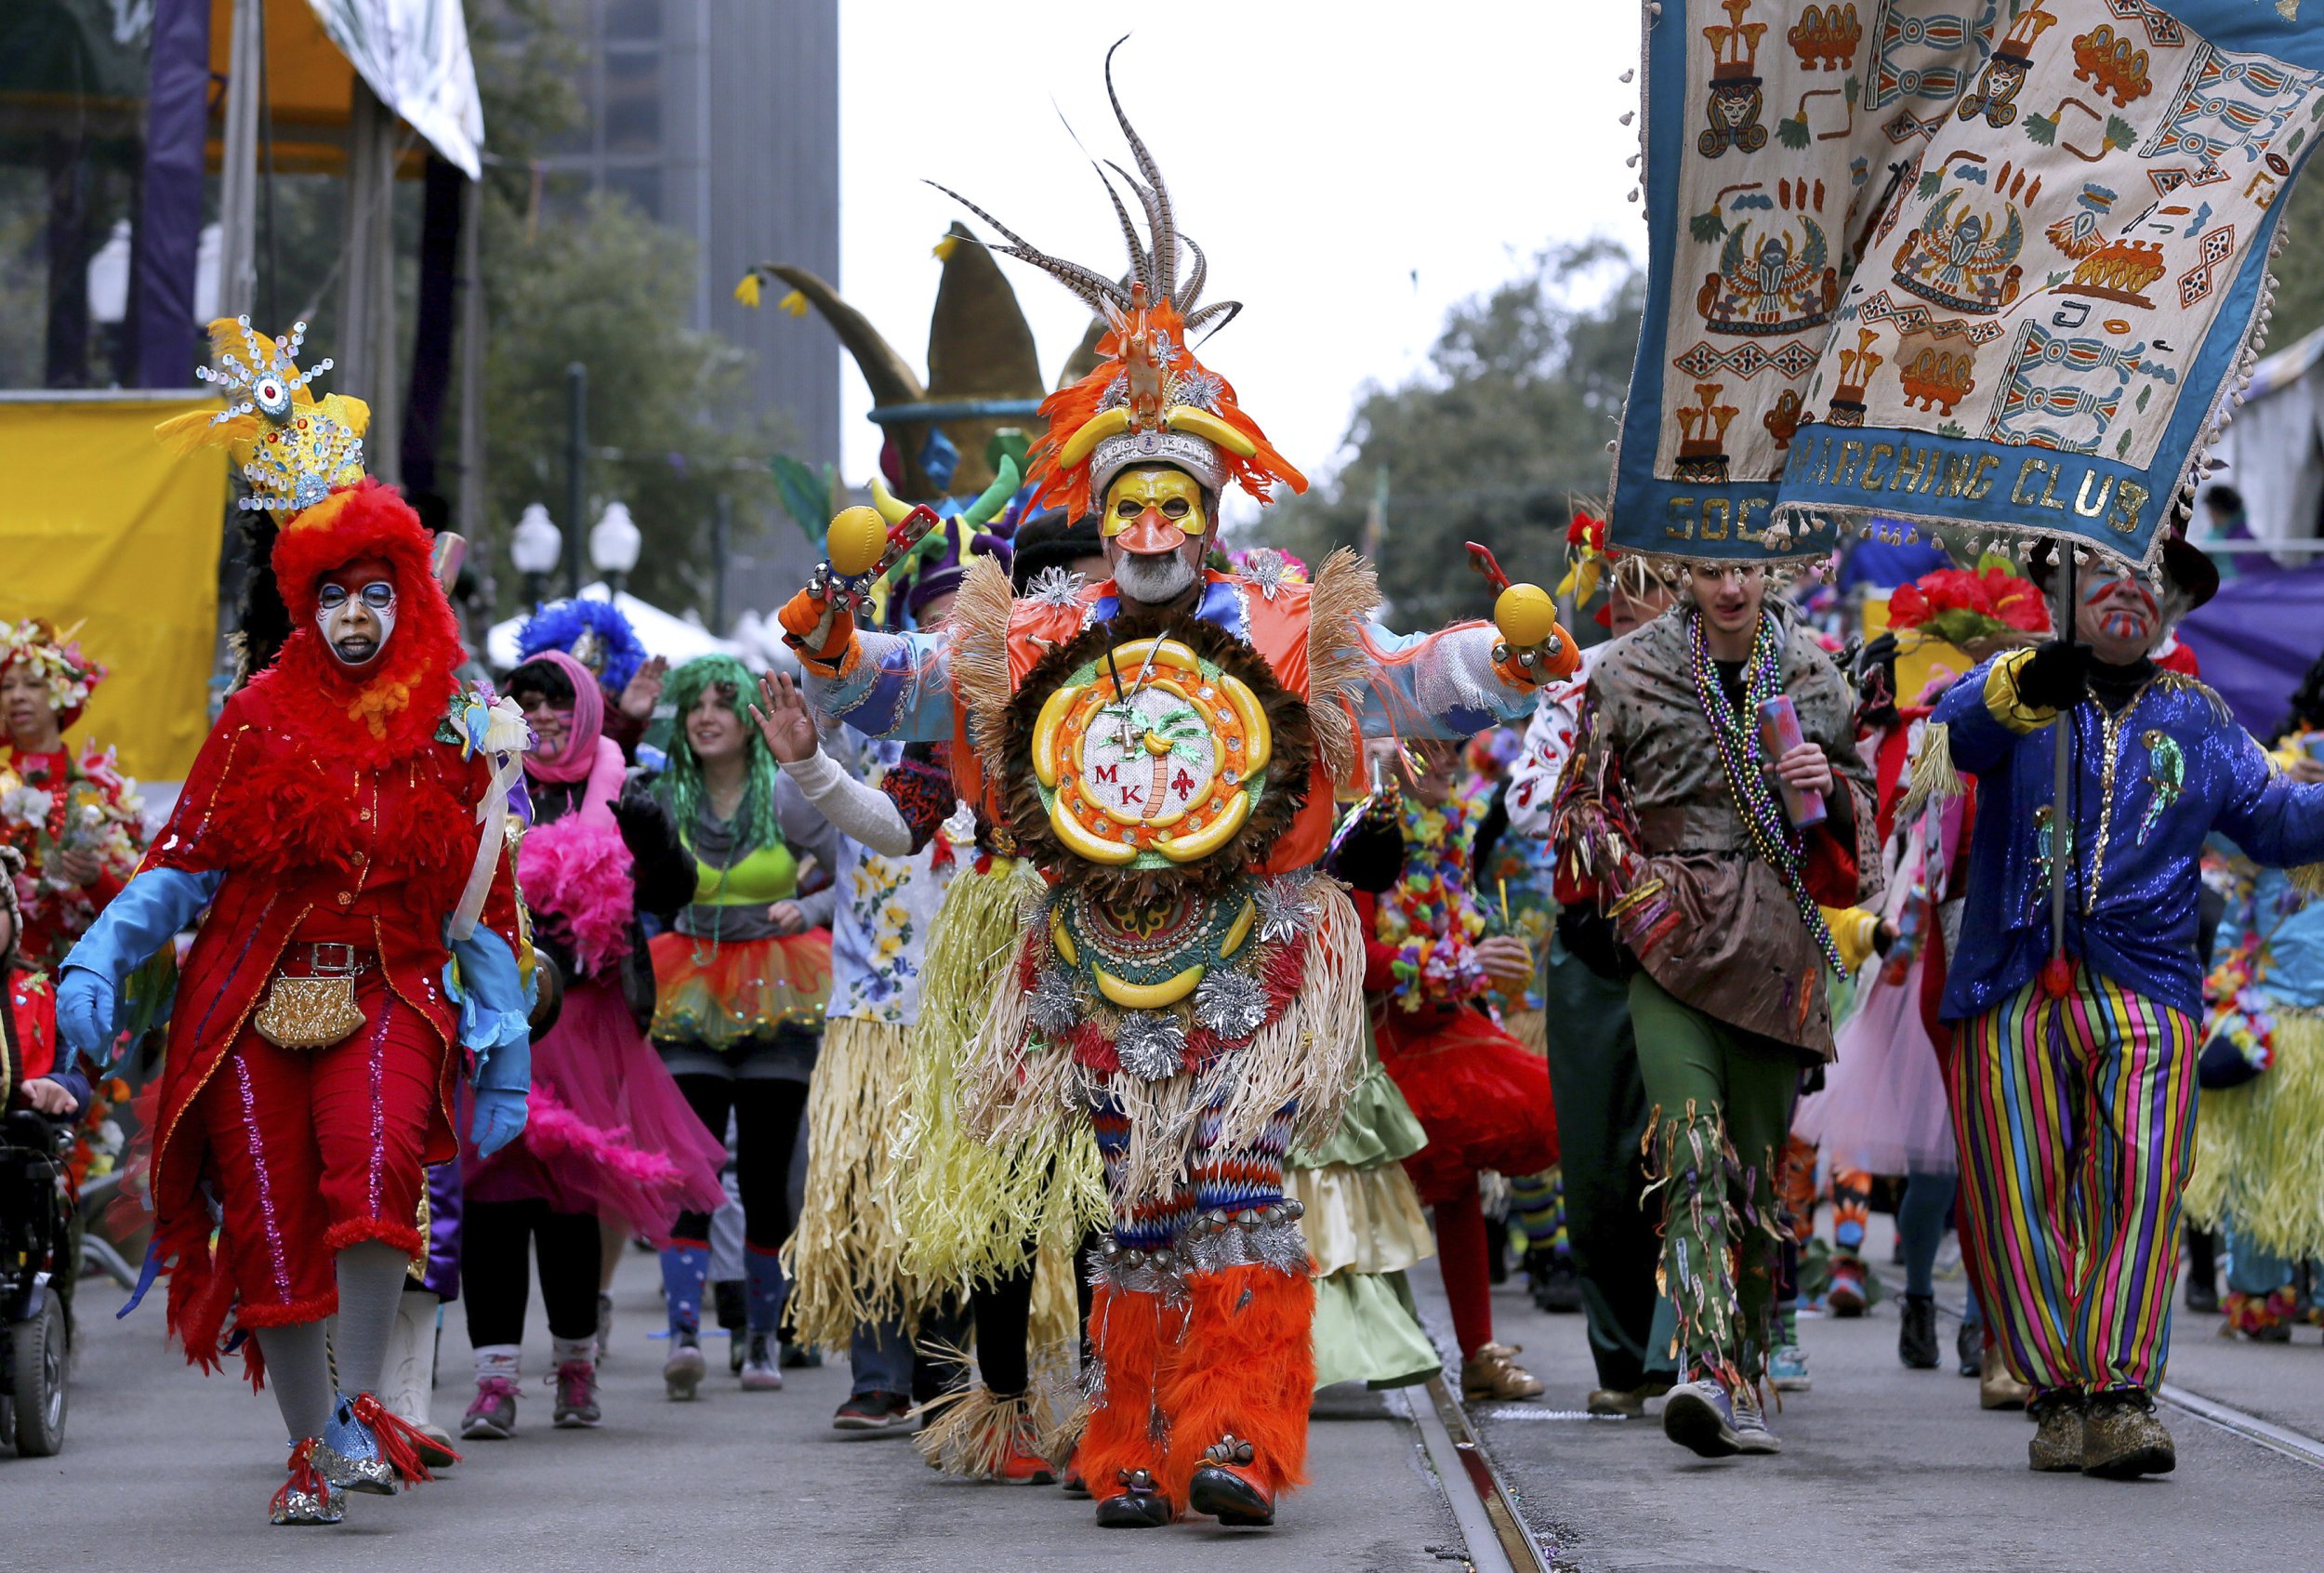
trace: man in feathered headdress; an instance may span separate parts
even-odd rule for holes
[[[422,1165],[455,1157],[454,1095],[462,1046],[477,1064],[472,1142],[489,1153],[523,1128],[530,949],[504,837],[507,790],[528,736],[521,716],[459,686],[457,626],[430,565],[430,536],[401,496],[361,472],[362,403],[335,395],[316,402],[294,362],[304,325],[284,345],[252,332],[245,322],[212,324],[226,412],[171,422],[166,437],[228,444],[256,494],[243,506],[284,515],[270,561],[293,628],[274,662],[231,696],[145,864],[66,958],[59,991],[59,1027],[73,1051],[101,1064],[111,1053],[123,980],[206,905],[176,998],[152,1161],[155,1230],[147,1272],[170,1275],[168,1322],[195,1365],[216,1367],[231,1315],[254,1384],[271,1376],[290,1439],[289,1476],[271,1505],[274,1524],[336,1523],[348,1489],[388,1495],[426,1474],[415,1450],[419,1436],[375,1396],[406,1268],[426,1249]]]
[[[1104,1526],[1158,1527],[1191,1510],[1233,1525],[1272,1523],[1277,1494],[1301,1482],[1312,1373],[1309,1252],[1281,1183],[1286,1147],[1327,1133],[1361,1059],[1362,935],[1344,892],[1311,873],[1331,833],[1335,785],[1361,785],[1359,734],[1465,735],[1527,711],[1537,684],[1572,669],[1576,654],[1538,588],[1506,590],[1504,630],[1472,623],[1418,639],[1367,630],[1379,591],[1353,553],[1335,553],[1311,583],[1206,570],[1221,491],[1232,482],[1263,503],[1275,484],[1305,485],[1219,377],[1195,360],[1190,336],[1239,309],[1199,301],[1208,265],[1177,230],[1160,172],[1116,102],[1151,238],[1142,239],[1116,195],[1131,252],[1130,283],[1041,254],[981,212],[1010,243],[997,248],[1052,274],[1107,321],[1097,371],[1043,402],[1048,434],[1033,454],[1036,499],[1098,521],[1113,577],[1098,585],[1050,575],[1016,599],[997,564],[971,566],[938,634],[858,634],[851,612],[871,573],[908,546],[917,523],[843,514],[834,524],[834,560],[781,615],[823,709],[874,735],[948,739],[960,792],[1041,870],[1050,891],[991,1004],[964,1096],[994,1139],[1006,1141],[1068,1110],[1092,1122],[1116,1210],[1091,1309],[1095,1399],[1076,1461]]]

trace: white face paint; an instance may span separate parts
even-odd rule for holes
[[[363,575],[363,583],[351,586],[336,577],[325,581],[319,588],[316,622],[325,642],[342,665],[358,669],[373,664],[391,636],[397,617],[397,600],[394,581],[384,576]]]

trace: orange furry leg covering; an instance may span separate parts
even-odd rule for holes
[[[1252,1462],[1234,1467],[1273,1499],[1306,1482],[1304,1466],[1314,1373],[1312,1336],[1314,1303],[1314,1283],[1306,1273],[1287,1274],[1266,1265],[1245,1265],[1188,1276],[1192,1306],[1179,1355],[1166,1378],[1160,1399],[1169,1422],[1169,1456],[1163,1484],[1172,1501],[1183,1504],[1194,1472],[1205,1462],[1205,1450],[1230,1435],[1252,1446]]]
[[[1166,1355],[1159,1297],[1151,1293],[1127,1292],[1101,1283],[1093,1290],[1089,1333],[1103,1371],[1103,1392],[1093,1393],[1087,1423],[1076,1454],[1075,1466],[1097,1501],[1124,1494],[1123,1474],[1145,1469],[1159,1482],[1164,1476],[1164,1447],[1155,1435],[1157,1379]],[[1183,1508],[1183,1479],[1169,1495],[1174,1508]]]

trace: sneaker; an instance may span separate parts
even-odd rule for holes
[[[1934,1302],[1932,1296],[1906,1294],[1902,1299],[1898,1347],[1899,1359],[1906,1368],[1915,1369],[1935,1369],[1940,1362]]]
[[[1955,1344],[1959,1373],[1963,1378],[1975,1378],[1984,1375],[1985,1348],[1983,1328],[1964,1321],[1957,1329]]]
[[[1469,1400],[1510,1401],[1538,1397],[1544,1390],[1542,1383],[1514,1362],[1514,1355],[1523,1351],[1516,1347],[1489,1342],[1463,1361],[1461,1375],[1463,1396]]]
[[[779,1346],[779,1365],[781,1368],[790,1369],[819,1368],[824,1363],[821,1350],[812,1346],[802,1346],[785,1340]]]
[[[1742,1450],[1735,1424],[1735,1408],[1729,1395],[1714,1381],[1699,1381],[1679,1384],[1669,1394],[1661,1415],[1667,1437],[1704,1458],[1724,1458]]]
[[[1771,1455],[1781,1452],[1781,1443],[1767,1426],[1763,1411],[1757,1403],[1745,1399],[1732,1403],[1736,1451],[1745,1455]]]
[[[899,1394],[873,1392],[852,1395],[839,1406],[833,1416],[832,1428],[844,1431],[875,1432],[898,1430],[909,1426],[912,1406],[908,1396]]]
[[[601,1364],[608,1357],[610,1351],[613,1311],[613,1304],[610,1294],[601,1293],[598,1299],[598,1309],[595,1337],[595,1358]]]
[[[744,1391],[780,1391],[784,1385],[784,1379],[771,1345],[775,1342],[772,1334],[752,1331],[745,1342],[746,1346],[738,1372],[741,1386]]]
[[[2081,1471],[2085,1460],[2083,1399],[2080,1393],[2067,1389],[2057,1389],[2042,1394],[2028,1407],[2039,1429],[2028,1448],[2029,1469],[2038,1472],[2059,1473]]]
[[[553,1377],[556,1393],[553,1423],[556,1428],[575,1429],[596,1428],[601,1421],[594,1364],[588,1361],[575,1360],[558,1367]]]
[[[666,1360],[663,1373],[667,1397],[673,1401],[690,1401],[694,1399],[706,1370],[706,1365],[699,1342],[699,1335],[692,1330],[673,1334],[671,1350]]]
[[[1007,1454],[994,1470],[991,1478],[999,1484],[1035,1486],[1053,1483],[1057,1477],[1055,1465],[1037,1449],[1035,1428],[1029,1419],[1021,1418],[1012,1429]]]
[[[2176,1465],[2173,1439],[2156,1414],[2154,1401],[2143,1388],[2124,1388],[2091,1395],[2082,1424],[2081,1474],[2097,1477],[2127,1480],[2143,1475],[2172,1473]]]
[[[1830,1315],[1837,1318],[1854,1318],[1863,1316],[1868,1302],[1864,1281],[1864,1269],[1860,1262],[1848,1258],[1835,1257],[1832,1263],[1830,1283],[1826,1297],[1826,1305]]]
[[[1773,1350],[1767,1363],[1767,1377],[1772,1386],[1780,1393],[1805,1393],[1811,1391],[1812,1383],[1806,1352],[1798,1343],[1786,1343]]]
[[[463,1439],[511,1439],[515,1434],[519,1391],[515,1380],[497,1374],[479,1377],[476,1395],[462,1418],[460,1434]]]

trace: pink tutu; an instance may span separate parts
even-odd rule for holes
[[[724,1145],[706,1132],[657,1054],[636,1027],[616,984],[609,979],[570,985],[555,1028],[532,1046],[532,1080],[526,1130],[519,1140],[488,1158],[468,1160],[464,1172],[468,1197],[476,1201],[546,1198],[557,1211],[614,1217],[654,1237],[666,1234],[680,1210],[714,1210],[725,1199],[719,1177],[726,1157]]]
[[[1825,1090],[1802,1101],[1792,1124],[1793,1134],[1822,1148],[1834,1169],[1855,1169],[1876,1175],[1956,1172],[1958,1155],[1948,1097],[1936,1051],[1926,1033],[1920,1008],[1921,960],[1916,957],[1900,983],[1882,983],[1877,970],[1868,970],[1856,1010],[1836,1031],[1837,1061],[1828,1068]]]

